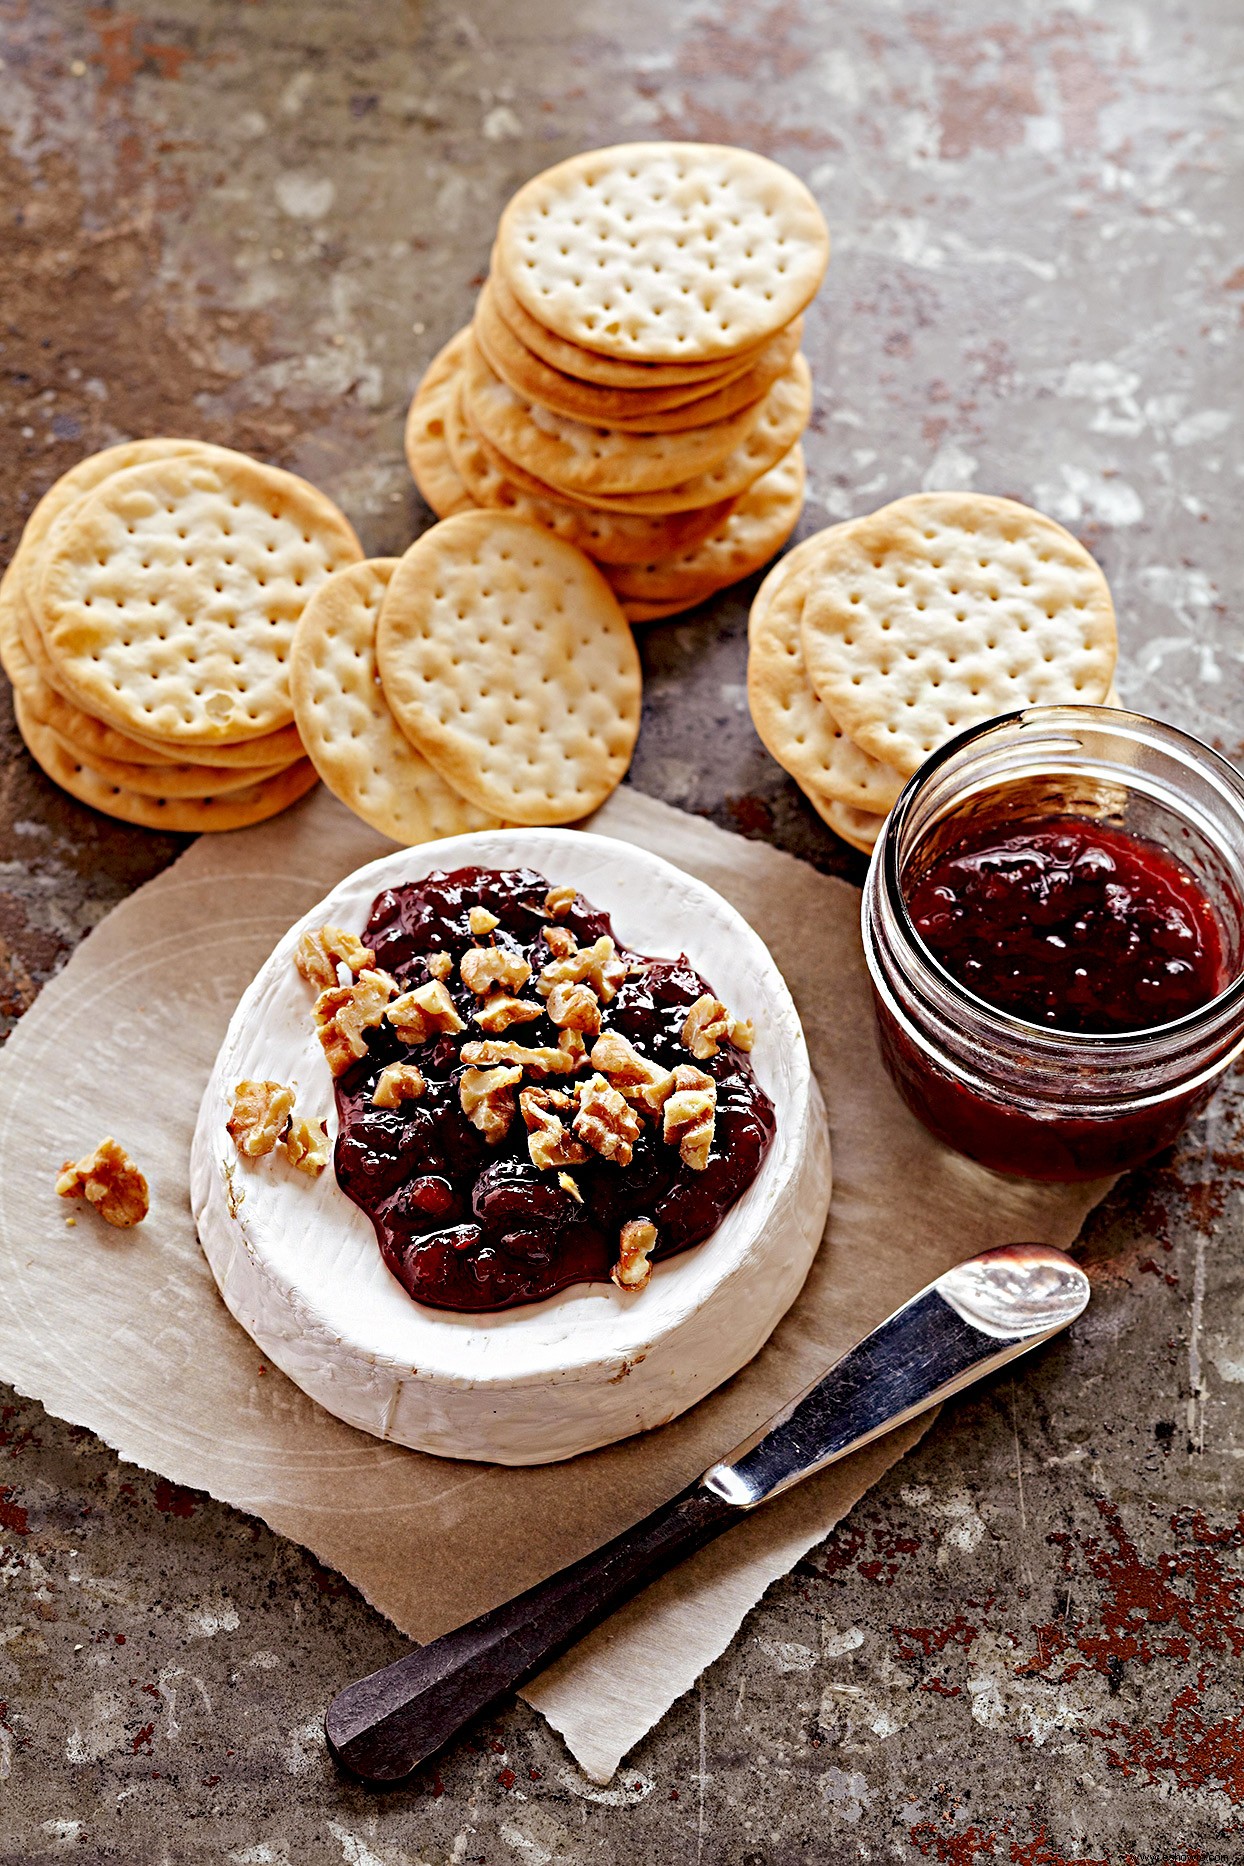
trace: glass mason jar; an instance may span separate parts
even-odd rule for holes
[[[929,759],[903,790],[877,842],[864,892],[862,926],[884,1063],[911,1110],[942,1141],[997,1171],[1040,1180],[1082,1180],[1127,1169],[1166,1147],[1206,1103],[1216,1082],[1244,1048],[1244,779],[1214,750],[1169,725],[1109,707],[1071,706],[1028,708],[963,732]],[[1133,1031],[1081,1035],[1031,1023],[992,1006],[957,981],[936,959],[915,930],[904,898],[904,880],[971,829],[1043,816],[1094,819],[1162,846],[1185,866],[1220,920],[1226,986],[1205,1006],[1172,1022]]]

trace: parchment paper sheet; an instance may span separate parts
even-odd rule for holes
[[[413,1639],[425,1640],[506,1598],[611,1536],[700,1473],[890,1310],[953,1262],[989,1245],[1026,1238],[1068,1245],[1103,1187],[1043,1188],[997,1179],[936,1145],[900,1105],[875,1057],[854,890],[767,846],[738,838],[630,791],[618,792],[591,827],[651,848],[719,889],[768,942],[799,1007],[832,1122],[836,1182],[829,1234],[803,1294],[762,1355],[724,1389],[670,1427],[566,1464],[520,1470],[442,1461],[373,1440],[335,1421],[270,1366],[225,1310],[198,1247],[186,1197],[187,1157],[200,1092],[235,1001],[281,932],[346,873],[390,848],[321,790],[267,826],[198,840],[175,865],[108,915],[21,1021],[0,1062],[0,1377],[65,1419],[90,1427],[127,1459],[256,1514],[339,1570]],[[819,1540],[919,1435],[919,1424],[893,1435],[770,1505],[633,1602],[527,1689],[590,1775],[600,1781],[724,1647],[769,1583]],[[133,1233],[111,1231],[81,1206],[73,1229],[52,1189],[59,1163],[88,1149],[114,1132],[149,1175],[152,1216]]]

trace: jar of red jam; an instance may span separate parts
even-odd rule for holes
[[[1079,706],[1030,708],[964,732],[931,757],[904,789],[878,840],[865,889],[862,920],[883,1060],[909,1107],[939,1139],[997,1171],[1040,1180],[1075,1181],[1125,1170],[1166,1147],[1202,1108],[1218,1079],[1244,1048],[1244,779],[1212,749],[1168,725],[1119,710]]]

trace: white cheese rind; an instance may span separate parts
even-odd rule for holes
[[[672,1419],[733,1374],[755,1354],[800,1289],[823,1232],[831,1192],[827,1126],[793,1001],[765,946],[731,906],[702,883],[631,844],[579,832],[531,829],[486,832],[396,852],[349,877],[285,935],[238,1004],[203,1098],[192,1151],[191,1196],[200,1239],[227,1306],[274,1363],[331,1412],[371,1434],[441,1455],[524,1465],[566,1458]],[[708,1241],[656,1267],[647,1289],[630,1295],[604,1283],[578,1285],[542,1302],[495,1314],[467,1316],[413,1302],[383,1264],[370,1220],[341,1193],[330,1170],[313,1182],[278,1156],[241,1160],[225,1130],[234,1085],[247,1077],[296,1083],[299,1112],[337,1127],[332,1081],[311,1023],[312,994],[294,968],[293,951],[301,932],[328,922],[361,931],[378,891],[467,865],[536,868],[554,885],[569,882],[610,915],[622,943],[656,957],[684,953],[736,1013],[757,1025],[753,1064],[776,1109],[777,1135],[755,1182]]]

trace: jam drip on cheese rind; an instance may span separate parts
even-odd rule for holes
[[[573,1284],[605,1280],[634,1259],[633,1241],[649,1234],[624,1228],[641,1220],[655,1228],[654,1262],[706,1240],[755,1179],[774,1136],[774,1111],[743,1050],[727,1037],[689,1047],[683,1036],[691,1009],[713,992],[685,959],[647,958],[618,947],[627,972],[602,1008],[603,1025],[664,1070],[700,1071],[712,1079],[717,1102],[707,1162],[700,1170],[686,1163],[676,1137],[664,1138],[662,1112],[630,1100],[640,1118],[627,1165],[593,1150],[564,1169],[537,1166],[530,1157],[528,1125],[515,1113],[501,1139],[472,1123],[462,1105],[463,1047],[490,1039],[473,1016],[485,1002],[462,978],[461,961],[467,952],[496,948],[529,961],[532,977],[513,994],[533,1000],[540,971],[556,957],[545,930],[566,930],[580,949],[613,934],[610,918],[577,895],[548,912],[548,880],[531,869],[493,870],[466,868],[380,893],[361,936],[377,972],[389,975],[404,995],[436,980],[444,986],[464,1027],[407,1043],[387,1017],[365,1030],[366,1052],[335,1077],[339,1124],[334,1164],[341,1189],[372,1219],[385,1262],[414,1300],[452,1310],[489,1311],[537,1301]],[[540,1017],[514,1023],[492,1041],[555,1049],[561,1034],[544,1002]],[[563,1091],[597,1073],[585,1062],[573,1074],[525,1075],[512,1090]],[[424,1087],[411,1097],[391,1092],[394,1067],[417,1069]],[[470,930],[471,909],[484,910],[498,922],[481,935]],[[641,1286],[625,1272],[614,1277],[625,1287]]]

